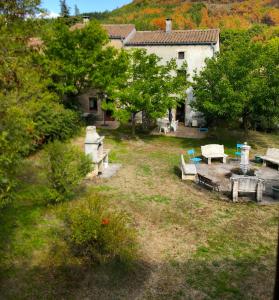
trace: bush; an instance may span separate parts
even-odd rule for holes
[[[88,259],[92,262],[105,263],[115,260],[125,264],[130,264],[136,255],[137,249],[136,234],[134,229],[131,225],[129,218],[124,212],[119,212],[109,209],[109,203],[98,195],[95,195],[76,207],[69,208],[64,215],[65,231],[65,237],[75,255],[81,257]]]
[[[79,118],[78,114],[74,111],[69,109],[65,109],[62,105],[52,100],[53,101],[49,101],[33,102],[29,103],[28,108],[31,112],[31,117],[34,123],[34,131],[33,133],[35,146],[57,139],[64,140],[73,136],[79,128]]]
[[[46,170],[47,179],[49,184],[50,190],[50,198],[49,202],[58,202],[63,200],[68,199],[74,195],[74,191],[79,184],[82,180],[91,170],[92,164],[90,158],[74,146],[57,141],[55,141],[47,146],[45,150],[44,163]]]
[[[20,109],[14,107],[8,109],[2,119],[0,117],[0,208],[12,201],[15,195],[17,183],[18,183],[16,175],[18,169],[22,161],[22,158],[29,152],[31,140],[29,130],[32,126],[31,122],[26,118]],[[1,109],[0,114],[1,116]]]

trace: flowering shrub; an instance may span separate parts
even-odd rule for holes
[[[94,195],[87,199],[77,206],[73,206],[66,211],[63,217],[65,226],[64,234],[65,238],[74,254],[81,257],[88,259],[92,262],[104,263],[116,259],[124,263],[130,263],[136,255],[137,249],[136,234],[127,215],[123,212],[111,210],[107,201],[98,195]]]

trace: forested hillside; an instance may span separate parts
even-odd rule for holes
[[[170,16],[173,20],[174,28],[179,29],[208,28],[232,28],[245,29],[250,27],[255,24],[263,24],[274,27],[279,25],[279,0],[248,0],[244,1],[220,0],[195,1],[169,0],[135,0],[129,4],[115,10],[110,13],[106,12],[102,14],[95,15],[103,21],[113,23],[134,23],[138,30],[153,29],[163,29],[165,24],[165,18]]]

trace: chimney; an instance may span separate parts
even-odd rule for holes
[[[172,30],[172,19],[168,18],[167,20],[166,18],[166,33],[170,33]]]

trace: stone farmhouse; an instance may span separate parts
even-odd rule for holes
[[[149,54],[153,53],[162,58],[162,63],[166,62],[172,59],[176,60],[178,66],[181,66],[186,61],[188,66],[189,80],[193,78],[195,72],[200,72],[205,65],[205,59],[213,57],[219,50],[219,29],[193,30],[172,30],[172,20],[166,19],[166,31],[137,31],[134,25],[130,24],[111,24],[103,25],[109,36],[110,44],[118,49],[123,48],[129,49],[132,48],[145,48]],[[173,110],[173,117],[188,126],[194,125],[197,126],[202,122],[202,115],[198,112],[193,111],[189,104],[193,98],[192,88],[190,87],[185,92],[185,104]],[[108,112],[104,113],[101,108],[101,102],[105,99],[100,99],[96,91],[92,91],[79,97],[80,103],[85,114],[93,114],[97,119],[101,120],[105,119],[110,120],[112,115]],[[85,24],[75,24],[76,28],[80,28],[87,25]]]

